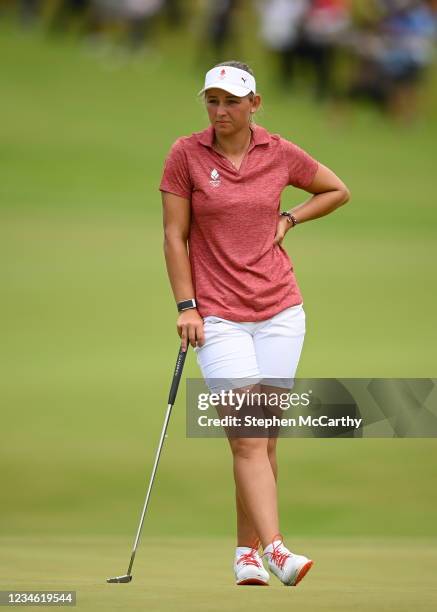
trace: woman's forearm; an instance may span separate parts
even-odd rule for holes
[[[294,208],[290,211],[295,217],[298,223],[301,223],[319,218],[327,215],[348,201],[350,197],[350,193],[347,189],[341,190],[339,189],[325,192],[313,195],[310,199]]]
[[[187,300],[195,297],[190,264],[186,242],[181,237],[170,237],[166,236],[164,240],[164,251],[168,275],[176,302]]]

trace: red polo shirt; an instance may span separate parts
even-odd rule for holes
[[[210,128],[179,139],[174,143],[166,160],[160,190],[172,193],[191,201],[191,223],[189,239],[189,255],[198,311],[202,317],[213,315],[239,322],[254,322],[268,319],[288,307],[302,303],[302,297],[294,275],[292,263],[283,247],[272,245],[277,227],[281,195],[285,187],[289,185],[304,189],[311,184],[319,164],[304,151],[289,141],[258,126],[253,126],[251,144],[238,172],[227,158],[213,149],[214,128]]]

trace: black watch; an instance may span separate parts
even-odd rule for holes
[[[179,313],[180,312],[190,309],[198,307],[197,306],[195,299],[193,299],[195,298],[183,301],[177,303],[177,307]]]

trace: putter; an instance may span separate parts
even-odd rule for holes
[[[168,400],[168,405],[155,459],[149,484],[138,528],[136,535],[130,560],[127,572],[125,575],[107,578],[107,583],[129,583],[132,579],[132,569],[140,537],[149,500],[158,464],[165,436],[171,413],[172,407],[175,401],[178,388],[181,377],[186,356],[189,344],[184,352],[181,345],[177,359],[172,382]]]

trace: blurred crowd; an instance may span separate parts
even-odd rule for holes
[[[123,39],[133,50],[141,48],[146,42],[154,26],[157,17],[165,13],[170,26],[180,26],[184,3],[180,0],[0,0],[0,5],[14,5],[22,24],[27,26],[39,20],[43,20],[49,31],[56,33],[65,32],[73,29],[79,33],[85,34],[109,31],[113,33],[118,30],[122,31],[125,35]]]
[[[437,27],[437,1],[431,0],[257,0],[256,4],[260,15],[261,35],[267,47],[276,55],[279,62],[278,76],[283,86],[288,86],[299,72],[311,80],[315,97],[319,101],[330,98],[335,100],[365,98],[375,103],[385,111],[408,119],[414,116],[417,103],[418,88],[433,60]]]
[[[148,46],[156,33],[156,24],[164,21],[169,29],[185,28],[188,36],[193,34],[193,19],[198,25],[199,38],[198,49],[199,61],[210,66],[228,57],[241,58],[242,31],[247,25],[247,15],[253,16],[248,25],[257,24],[258,34],[254,31],[254,42],[261,42],[273,61],[275,79],[281,88],[310,87],[317,101],[367,99],[388,113],[407,118],[414,116],[421,83],[433,62],[437,27],[437,0],[0,0],[0,7],[12,8],[18,13],[21,23],[26,26],[43,19],[48,30],[56,34],[72,30],[82,34],[110,31],[113,24],[118,24],[118,38],[132,51]]]

